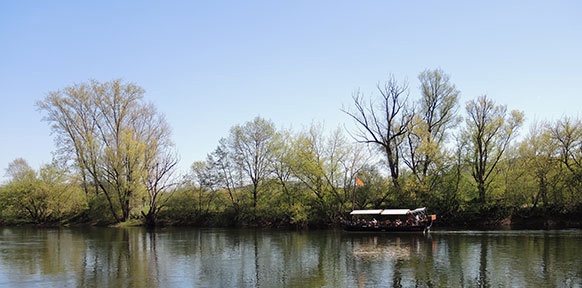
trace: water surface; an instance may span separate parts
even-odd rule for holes
[[[288,231],[172,228],[153,230],[138,228],[75,228],[43,229],[19,227],[0,228],[0,286],[5,287],[303,287],[566,287],[582,287],[582,230],[539,231],[434,231],[429,234],[367,234],[338,231]]]

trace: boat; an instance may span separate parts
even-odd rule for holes
[[[414,209],[380,209],[354,210],[350,212],[351,218],[350,220],[343,221],[344,230],[349,231],[376,232],[429,232],[434,220],[436,220],[436,215],[429,215],[426,207]]]

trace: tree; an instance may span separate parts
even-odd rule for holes
[[[458,120],[456,116],[456,112],[458,105],[458,96],[460,92],[456,89],[455,85],[450,82],[449,76],[439,69],[433,70],[426,70],[419,74],[421,95],[417,111],[414,112],[415,116],[408,130],[406,145],[407,156],[403,160],[417,179],[421,186],[425,187],[426,191],[431,191],[434,187],[434,181],[440,177],[431,177],[432,181],[427,181],[428,175],[435,175],[438,173],[429,173],[430,170],[435,171],[444,164],[446,153],[444,146],[450,128],[457,124]]]
[[[44,120],[51,124],[59,154],[65,159],[74,159],[73,165],[81,175],[85,192],[94,191],[95,195],[101,194],[106,197],[110,212],[117,223],[127,220],[133,207],[132,202],[147,189],[146,184],[151,175],[160,174],[150,169],[158,169],[159,155],[163,155],[172,147],[169,128],[162,115],[157,112],[154,106],[143,101],[144,89],[132,83],[123,83],[120,79],[109,82],[102,83],[95,81],[73,85],[62,90],[51,92],[41,101],[36,104],[40,110],[46,113]]]
[[[528,198],[526,203],[535,209],[540,203],[544,206],[548,206],[551,202],[549,193],[559,182],[556,176],[560,175],[559,170],[559,158],[557,157],[558,145],[557,141],[552,141],[551,133],[548,123],[539,124],[535,122],[531,127],[529,133],[521,143],[518,148],[519,158],[523,159],[525,171],[532,180],[532,185],[535,184],[530,193],[527,194]],[[519,183],[516,185],[524,186],[530,183]]]
[[[178,162],[176,154],[172,152],[168,152],[164,154],[151,151],[150,150],[152,158],[146,156],[145,160],[146,166],[144,180],[148,203],[147,212],[141,212],[144,218],[146,225],[151,226],[155,225],[159,213],[165,206],[171,195],[174,190],[172,190],[178,183],[174,176],[176,166]]]
[[[549,126],[550,136],[552,140],[557,148],[556,155],[560,162],[567,172],[565,173],[566,181],[566,189],[570,192],[568,202],[575,203],[579,201],[582,194],[582,148],[582,121],[578,119],[567,118],[559,120],[554,124]]]
[[[472,169],[472,175],[477,185],[478,193],[478,199],[480,203],[485,203],[487,191],[495,173],[496,167],[516,132],[523,122],[523,112],[513,110],[507,116],[507,107],[504,105],[495,105],[495,103],[484,95],[477,99],[469,101],[466,106],[466,110],[468,114],[464,134],[469,142],[470,161]]]
[[[211,206],[217,195],[218,184],[221,180],[212,168],[212,162],[198,161],[191,164],[190,186],[193,190],[197,190],[198,194],[195,212],[199,215],[205,215],[209,213]]]
[[[225,138],[220,139],[219,144],[215,151],[207,156],[206,165],[207,167],[201,176],[200,183],[202,187],[207,187],[214,190],[213,186],[217,189],[223,189],[227,191],[231,206],[234,211],[236,217],[240,217],[242,201],[237,195],[236,190],[238,187],[242,186],[241,173],[237,170],[233,159],[234,157],[229,149],[227,139]]]
[[[328,220],[332,220],[348,208],[346,204],[351,203],[353,199],[353,184],[355,180],[355,175],[363,165],[364,155],[353,146],[349,144],[341,130],[337,129],[327,137],[324,132],[323,125],[314,123],[307,131],[303,131],[294,136],[291,145],[291,156],[288,163],[294,178],[301,182],[302,186],[307,188],[311,195],[308,199],[313,199],[312,203],[305,203],[316,210],[320,217],[324,217]]]
[[[295,206],[298,196],[295,192],[299,189],[293,189],[290,187],[292,176],[292,168],[290,164],[293,158],[291,141],[289,141],[293,136],[290,130],[286,130],[275,134],[272,147],[273,157],[271,164],[272,172],[285,196],[283,201],[286,205],[285,206],[286,211],[284,213],[290,223],[297,224],[305,224],[301,223],[306,217],[300,217],[297,212],[301,211],[300,205]]]
[[[330,189],[325,180],[325,173],[324,162],[327,161],[324,149],[324,138],[321,125],[312,124],[310,128],[295,135],[291,140],[291,157],[288,158],[288,162],[293,178],[297,179],[307,191],[310,191],[309,195],[306,200],[308,206],[312,207],[322,215],[328,214],[330,211],[329,197],[327,195]]]
[[[406,94],[408,90],[407,84],[398,84],[394,78],[390,78],[383,86],[377,85],[379,104],[370,99],[367,104],[363,96],[358,92],[353,95],[355,111],[342,110],[356,122],[358,129],[352,135],[359,143],[372,144],[377,146],[385,154],[393,185],[397,195],[401,194],[401,186],[399,180],[400,170],[401,145],[410,123],[412,120],[412,115],[406,111],[405,104],[407,100]]]
[[[79,213],[84,209],[82,193],[76,189],[76,185],[70,183],[67,176],[64,171],[58,168],[55,163],[47,165],[43,165],[38,172],[32,169],[24,159],[18,158],[11,162],[7,169],[7,175],[11,178],[0,194],[0,210],[2,215],[10,221],[17,222],[24,221],[37,224],[43,224],[65,220],[69,217],[73,217]]]
[[[30,166],[26,160],[22,158],[17,158],[10,163],[6,169],[6,173],[5,175],[9,177],[11,181],[22,181],[27,179],[36,178],[36,173]]]
[[[251,184],[252,204],[255,214],[258,200],[260,185],[272,171],[270,164],[273,157],[273,151],[272,144],[275,134],[274,124],[272,122],[256,116],[252,121],[247,122],[242,125],[235,125],[230,131],[229,144],[236,163]]]
[[[24,219],[38,224],[43,224],[49,221],[50,216],[49,205],[49,191],[42,184],[37,177],[37,174],[22,157],[11,162],[6,170],[6,174],[10,179],[2,196],[3,214],[11,214],[16,218]]]

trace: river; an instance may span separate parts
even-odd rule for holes
[[[66,228],[44,229],[25,227],[1,227],[0,232],[0,287],[579,287],[582,287],[582,230],[533,231],[456,231],[436,230],[427,235],[420,234],[362,234],[331,230],[317,231],[298,231],[222,229],[168,228],[149,230],[141,228]]]

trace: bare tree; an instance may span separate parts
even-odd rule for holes
[[[168,151],[164,154],[160,153],[153,153],[152,158],[146,157],[146,166],[144,180],[145,188],[147,195],[148,205],[148,209],[146,213],[142,212],[146,225],[151,226],[157,225],[156,224],[157,217],[161,209],[163,209],[172,195],[173,189],[178,183],[178,182],[175,178],[176,165],[178,164],[178,158],[176,154]]]
[[[353,95],[355,111],[342,110],[347,114],[357,123],[358,129],[351,134],[359,143],[363,143],[377,145],[385,155],[390,172],[394,188],[397,194],[401,193],[401,188],[399,180],[400,173],[399,171],[401,152],[401,145],[408,128],[412,119],[412,115],[406,111],[405,104],[407,100],[407,95],[408,88],[407,84],[398,84],[394,78],[390,78],[384,85],[377,85],[379,103],[376,102],[372,99],[366,102],[363,96],[358,92]]]

